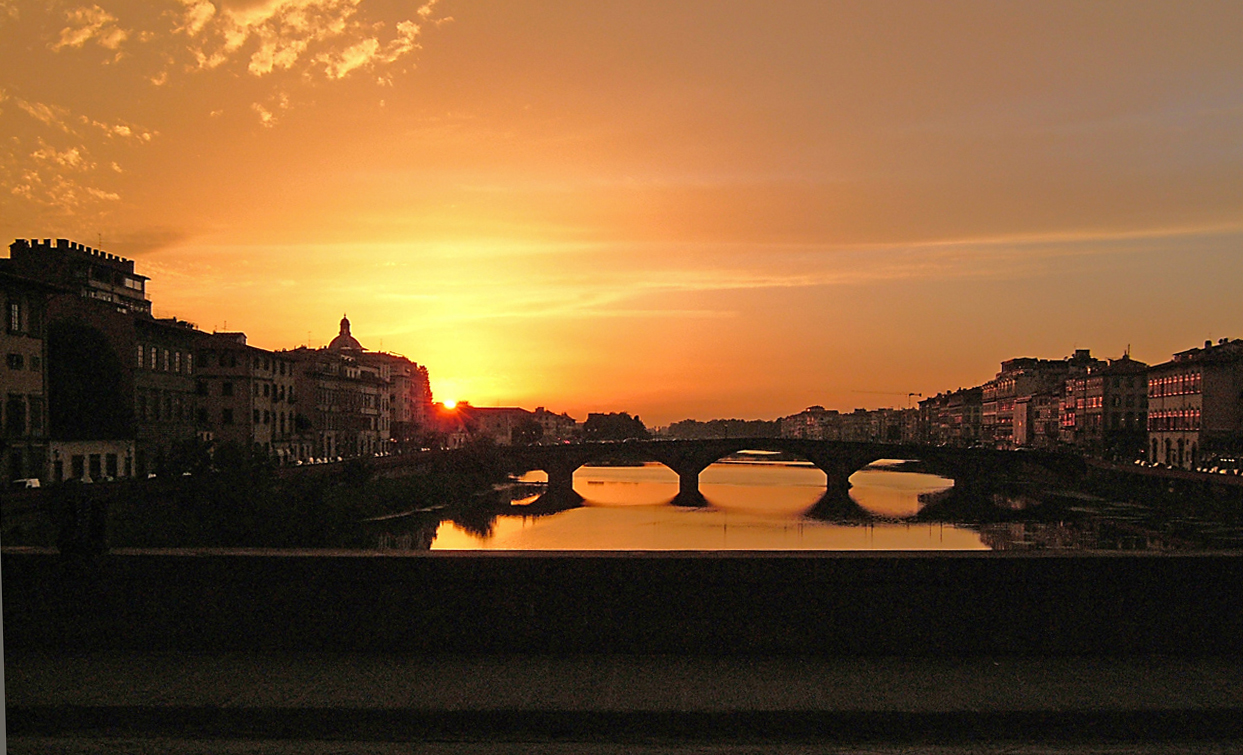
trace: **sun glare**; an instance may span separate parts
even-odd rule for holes
[[[457,406],[457,401],[453,399],[448,399],[443,401],[443,406],[447,409],[453,409]]]

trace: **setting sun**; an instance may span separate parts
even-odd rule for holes
[[[450,399],[443,401],[443,406],[447,409],[451,410],[455,408],[457,404],[457,400]]]

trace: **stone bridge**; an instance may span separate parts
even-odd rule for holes
[[[573,497],[573,473],[584,464],[607,462],[658,462],[672,469],[679,477],[678,503],[691,504],[702,500],[698,476],[710,464],[743,450],[783,452],[809,461],[826,475],[826,499],[847,500],[851,474],[882,458],[925,461],[929,469],[950,478],[960,487],[982,486],[999,481],[1081,472],[1082,462],[1076,457],[1062,454],[929,446],[925,445],[830,441],[783,438],[735,438],[698,440],[640,440],[503,448],[502,453],[516,469],[545,471],[548,477],[548,495],[555,497]]]

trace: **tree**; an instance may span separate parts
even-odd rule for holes
[[[631,417],[627,412],[619,413],[590,413],[583,427],[584,437],[588,440],[623,440],[631,438],[645,439],[649,437],[647,429],[638,416]]]
[[[527,417],[515,425],[511,433],[511,441],[513,445],[532,445],[539,442],[542,438],[544,433],[544,428],[537,420],[531,417]]]

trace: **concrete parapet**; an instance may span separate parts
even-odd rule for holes
[[[3,552],[4,635],[7,649],[154,650],[285,650],[413,652],[634,653],[885,655],[1115,655],[1161,653],[1204,655],[1238,654],[1243,646],[1243,556],[1236,554],[1162,555],[1094,555],[758,553],[640,553],[636,554],[460,553],[390,556],[311,552],[119,551],[90,560],[63,560],[54,552],[8,549]]]

